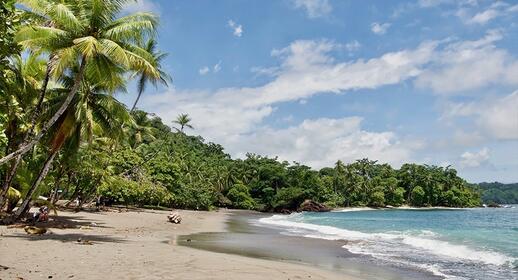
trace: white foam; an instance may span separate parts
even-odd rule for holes
[[[439,240],[433,238],[438,236],[435,232],[429,231],[422,231],[417,234],[409,232],[373,233],[367,233],[328,226],[311,224],[291,220],[299,220],[303,217],[299,214],[286,215],[275,215],[271,217],[259,219],[259,222],[265,224],[279,226],[283,227],[292,232],[296,230],[298,234],[306,237],[333,240],[342,240],[353,241],[344,246],[353,253],[367,254],[375,256],[377,254],[386,255],[385,249],[390,247],[393,250],[404,250],[400,247],[404,244],[427,252],[427,253],[453,260],[464,260],[492,265],[502,266],[514,262],[514,258],[495,252],[478,250],[462,245],[453,244],[446,241]]]
[[[331,211],[334,212],[349,212],[366,211],[375,210],[379,210],[379,209],[367,207],[350,207],[346,208],[338,208]]]
[[[403,243],[417,248],[424,249],[436,255],[444,256],[444,257],[460,259],[500,266],[514,261],[515,259],[496,252],[475,250],[464,245],[456,245],[445,241],[415,237],[411,236],[405,236],[402,241]]]

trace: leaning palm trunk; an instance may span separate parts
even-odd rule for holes
[[[18,156],[23,155],[32,149],[41,139],[59,118],[66,110],[72,101],[75,95],[78,91],[80,87],[84,74],[86,63],[86,57],[83,56],[81,62],[79,70],[75,78],[73,86],[67,97],[61,106],[57,111],[51,118],[43,127],[39,133],[31,140],[23,144],[19,149],[0,159],[0,165],[1,165]]]
[[[53,160],[58,153],[58,149],[54,150],[51,153],[45,162],[36,179],[31,186],[20,206],[17,210],[14,215],[14,219],[16,220],[23,216],[29,209],[29,204],[31,200],[39,185],[46,176],[52,165]]]
[[[134,110],[135,110],[141,96],[143,92],[143,87],[141,86],[139,86],[139,89],[137,97],[130,111],[131,114]],[[140,82],[141,84],[142,82],[142,77]]]
[[[56,62],[57,56],[51,55],[47,64],[45,76],[43,81],[38,100],[35,110],[31,118],[31,125],[28,132],[25,135],[22,143],[26,143],[33,133],[35,128],[37,119],[41,113],[43,101],[45,96],[53,65]],[[6,174],[6,176],[0,192],[0,205],[3,205],[5,202],[7,193],[21,161],[23,155],[19,154],[15,159],[13,163]]]

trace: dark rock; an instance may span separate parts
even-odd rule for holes
[[[298,211],[317,212],[329,212],[331,209],[326,206],[325,205],[308,199],[309,200],[305,200],[299,207]]]
[[[499,204],[494,202],[490,202],[487,206],[487,207],[494,208],[499,208],[502,206],[500,205]]]

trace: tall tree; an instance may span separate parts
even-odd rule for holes
[[[159,82],[166,86],[171,81],[171,77],[167,73],[163,71],[161,63],[163,59],[168,55],[157,50],[157,42],[153,39],[149,39],[143,48],[151,55],[152,59],[152,64],[158,72],[159,76],[151,75],[145,71],[139,71],[136,73],[138,76],[138,82],[137,86],[138,88],[138,92],[137,97],[131,109],[132,113],[135,109],[139,100],[145,89],[147,84],[150,83],[156,87]]]
[[[192,119],[187,115],[189,114],[182,114],[178,115],[177,119],[172,122],[180,126],[179,132],[183,132],[185,127],[192,129],[194,129],[194,128],[190,123]]]
[[[98,77],[104,79],[110,79],[113,75],[110,69],[119,68],[130,70],[137,70],[158,78],[160,75],[153,65],[153,57],[146,51],[134,43],[139,42],[146,36],[154,34],[157,23],[156,17],[148,13],[137,13],[119,18],[117,17],[127,0],[91,0],[78,3],[74,1],[66,2],[57,2],[41,0],[26,0],[21,2],[33,11],[50,19],[54,24],[54,28],[40,25],[31,25],[21,28],[18,34],[19,43],[23,46],[32,49],[46,51],[57,55],[59,59],[52,71],[55,77],[61,76],[64,71],[79,62],[79,70],[74,79],[74,83],[62,105],[55,113],[41,128],[38,134],[24,144],[17,150],[0,159],[0,164],[3,164],[19,155],[23,155],[35,146],[66,110],[77,92],[83,79],[87,64],[90,64],[90,70]]]
[[[23,46],[34,51],[52,53],[51,60],[57,60],[50,69],[55,78],[59,78],[69,68],[79,64],[73,84],[58,110],[42,125],[38,134],[22,143],[19,148],[0,159],[0,165],[14,158],[16,163],[9,173],[14,173],[21,156],[31,150],[42,138],[67,109],[78,91],[86,71],[95,79],[114,79],[121,70],[131,70],[143,73],[150,77],[159,77],[160,73],[152,65],[153,57],[145,50],[134,43],[139,42],[146,36],[153,36],[157,22],[153,14],[139,13],[117,18],[122,6],[127,1],[119,0],[94,0],[84,1],[79,4],[74,2],[49,1],[39,0],[20,1],[33,12],[41,15],[52,22],[52,27],[36,24],[25,26],[20,29],[17,36],[19,43]],[[4,197],[10,184],[4,184],[0,193],[0,200]]]
[[[82,140],[92,141],[95,135],[116,138],[123,134],[122,125],[130,123],[131,117],[123,104],[118,101],[112,96],[106,92],[117,86],[121,86],[124,81],[120,78],[102,82],[92,85],[87,81],[92,80],[87,76],[88,79],[84,80],[78,94],[74,98],[70,106],[62,117],[58,121],[56,130],[50,142],[50,148],[48,156],[42,168],[33,182],[24,199],[15,214],[15,218],[19,217],[28,210],[28,206],[34,193],[47,174],[53,161],[64,144],[68,142],[68,155],[76,153]],[[65,85],[73,86],[73,78],[63,80]],[[53,103],[59,105],[64,96],[60,95]]]

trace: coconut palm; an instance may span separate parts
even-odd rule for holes
[[[10,58],[10,68],[5,73],[6,83],[4,83],[6,94],[0,95],[0,111],[4,113],[5,121],[6,153],[16,150],[19,144],[23,142],[32,122],[35,111],[26,108],[32,108],[37,102],[38,91],[40,87],[40,82],[43,77],[45,61],[39,58],[37,54],[30,54],[23,59],[18,55]],[[0,194],[0,205],[4,204],[6,196],[20,162],[18,157],[9,167],[6,171]]]
[[[28,210],[28,206],[31,199],[40,184],[47,174],[51,167],[53,161],[62,147],[66,144],[67,148],[66,152],[68,158],[72,154],[76,153],[80,145],[83,140],[92,141],[95,135],[100,136],[104,136],[115,139],[123,135],[122,125],[127,124],[132,125],[132,120],[125,106],[114,98],[109,92],[114,88],[122,86],[124,82],[122,78],[109,80],[92,85],[88,81],[93,80],[87,75],[87,79],[83,80],[81,88],[78,93],[73,99],[69,107],[53,128],[55,130],[51,139],[49,153],[42,168],[33,182],[24,199],[15,214],[15,218],[18,218]],[[66,95],[60,95],[50,103],[54,103],[54,107],[59,107]],[[72,77],[66,77],[63,82],[65,87],[73,86],[74,80]],[[60,109],[50,108],[51,112]]]
[[[20,2],[33,12],[41,15],[53,23],[53,27],[32,24],[21,28],[18,33],[17,40],[24,47],[32,50],[45,51],[58,57],[57,61],[51,71],[54,77],[60,77],[67,69],[79,63],[79,70],[74,78],[74,83],[60,107],[48,121],[42,125],[38,134],[24,144],[17,150],[0,159],[1,164],[26,153],[41,140],[46,133],[67,109],[80,87],[88,65],[92,76],[102,79],[113,79],[113,69],[121,68],[127,70],[137,71],[158,79],[160,75],[153,65],[153,57],[145,50],[139,47],[136,43],[142,41],[143,37],[154,34],[157,23],[156,17],[148,13],[137,13],[117,18],[126,0],[107,0],[69,1],[24,0]]]
[[[192,119],[187,115],[189,114],[182,114],[178,115],[177,119],[172,122],[180,126],[180,129],[176,129],[179,130],[181,132],[183,132],[185,127],[192,129],[194,129],[194,128],[190,123]]]
[[[156,139],[154,135],[156,133],[156,129],[152,125],[151,121],[148,117],[148,113],[143,111],[138,110],[131,112],[131,114],[135,124],[127,128],[129,131],[125,134],[130,137],[127,137],[130,147],[135,148],[139,145],[144,142],[150,142]]]
[[[152,14],[144,13],[137,13],[116,19],[117,15],[126,1],[122,0],[93,0],[78,2],[32,0],[19,1],[33,12],[52,22],[52,26],[34,24],[23,27],[18,31],[17,39],[21,45],[35,52],[47,52],[51,54],[52,67],[47,67],[47,73],[55,78],[61,77],[66,70],[79,63],[79,69],[74,77],[74,82],[58,110],[41,126],[38,134],[31,139],[26,138],[16,151],[11,152],[0,160],[0,165],[14,158],[15,162],[8,173],[14,175],[21,156],[31,150],[42,138],[66,110],[72,101],[80,86],[86,72],[97,80],[105,80],[116,79],[119,71],[138,71],[150,77],[159,76],[159,72],[152,66],[153,58],[150,54],[135,43],[141,41],[143,37],[153,35],[157,23],[156,19]],[[0,201],[4,197],[8,187],[7,183],[2,186]],[[48,78],[46,74],[42,88],[46,88]],[[38,105],[43,99],[41,93]]]
[[[150,54],[153,59],[152,64],[158,72],[160,76],[152,75],[144,71],[138,71],[136,74],[139,76],[137,85],[138,89],[138,94],[136,99],[131,109],[131,113],[134,111],[141,96],[145,89],[147,84],[151,82],[156,88],[158,83],[162,83],[166,87],[171,80],[171,77],[167,73],[162,70],[161,61],[168,55],[156,50],[157,42],[153,39],[149,39],[143,48]]]

